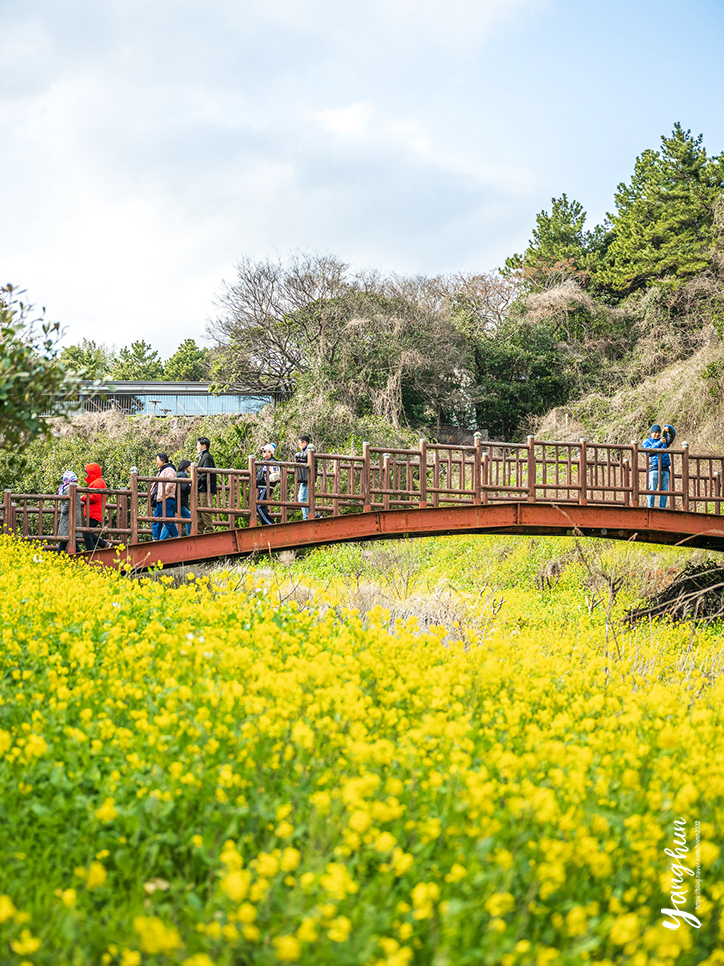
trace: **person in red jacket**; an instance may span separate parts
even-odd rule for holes
[[[104,513],[107,485],[103,479],[100,465],[96,463],[90,463],[85,466],[86,476],[86,486],[101,491],[97,493],[86,493],[82,495],[84,525],[96,528],[99,532],[102,527]],[[93,550],[98,547],[105,548],[111,546],[97,533],[85,532],[83,536],[86,550]]]

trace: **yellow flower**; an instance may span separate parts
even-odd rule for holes
[[[95,816],[103,822],[108,823],[112,822],[118,813],[113,798],[107,797],[102,805],[95,812]]]
[[[349,827],[359,833],[363,833],[371,826],[371,817],[366,811],[358,810],[351,814],[349,821]]]
[[[231,872],[220,880],[220,887],[233,902],[239,902],[247,896],[252,877],[250,870],[242,870]]]
[[[280,869],[279,860],[276,855],[264,853],[260,853],[256,861],[256,866],[259,876],[266,878],[271,878],[275,876]]]
[[[192,845],[196,848],[201,848],[203,844],[203,837],[199,834],[195,834],[191,839]]]
[[[700,845],[700,861],[702,866],[707,867],[711,865],[719,858],[720,850],[718,846],[711,842],[706,841],[702,841]]]
[[[276,937],[272,940],[277,952],[277,958],[282,962],[295,962],[299,960],[301,953],[301,945],[298,939],[292,935],[285,935]]]
[[[240,922],[245,923],[252,923],[256,919],[257,911],[256,907],[247,902],[244,902],[237,911],[237,917]]]
[[[347,939],[351,930],[351,922],[346,916],[341,916],[333,920],[327,934],[330,939],[336,942],[345,942]]]
[[[485,903],[485,907],[492,916],[500,916],[512,911],[515,907],[515,901],[511,893],[506,892],[504,893],[496,893]]]
[[[311,918],[305,918],[297,930],[296,935],[300,942],[315,942],[318,937],[315,921]]]
[[[29,929],[21,930],[20,939],[11,941],[10,945],[13,951],[20,955],[31,955],[39,950],[42,944],[40,939],[33,937]]]
[[[467,876],[467,869],[463,866],[455,862],[451,868],[449,873],[445,876],[445,882],[452,883],[460,881]]]
[[[99,861],[93,861],[90,865],[86,877],[86,888],[92,890],[103,886],[107,879],[107,873],[105,867]]]
[[[27,756],[32,756],[39,757],[45,754],[48,749],[47,743],[43,737],[32,732],[28,737],[25,747],[25,752]]]
[[[609,936],[612,942],[618,945],[624,945],[636,939],[639,934],[639,921],[637,915],[633,913],[629,913],[618,917],[611,926]]]
[[[301,853],[296,848],[285,848],[281,856],[280,867],[283,872],[290,872],[297,869],[301,860]]]
[[[326,873],[320,877],[320,883],[325,890],[334,898],[338,900],[344,899],[349,894],[353,894],[357,892],[359,887],[351,878],[347,869],[344,865],[337,863],[329,863],[326,867]]]
[[[568,935],[573,937],[582,935],[586,932],[588,919],[585,909],[578,905],[571,908],[565,919]]]
[[[376,839],[374,842],[374,849],[381,853],[386,853],[392,851],[396,844],[397,840],[390,832],[382,832]]]
[[[138,966],[141,962],[141,956],[140,952],[126,948],[124,948],[121,957],[121,966]]]
[[[67,890],[56,889],[55,893],[61,900],[66,907],[71,908],[76,902],[77,898],[77,894],[76,890],[72,888],[65,889]]]
[[[8,895],[0,895],[0,924],[5,922],[14,916],[17,910]]]
[[[159,917],[136,916],[133,920],[133,928],[139,934],[141,948],[144,952],[153,953],[168,953],[183,946],[178,931],[173,927],[167,927]]]
[[[433,903],[439,899],[440,891],[436,883],[432,882],[421,882],[414,887],[411,894],[413,909],[413,918],[418,920],[432,917],[434,913],[433,907]]]

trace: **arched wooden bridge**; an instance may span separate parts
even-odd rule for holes
[[[724,550],[724,521],[722,517],[724,456],[690,454],[687,445],[669,451],[671,469],[667,494],[647,489],[650,451],[631,445],[551,442],[529,438],[525,444],[484,443],[477,435],[474,446],[432,445],[423,440],[415,451],[363,445],[362,455],[309,453],[309,504],[296,501],[299,463],[274,463],[282,474],[269,499],[260,500],[255,480],[260,467],[266,477],[272,464],[249,458],[247,469],[215,469],[218,491],[206,520],[214,523],[214,533],[198,533],[202,511],[197,504],[197,483],[203,469],[191,466],[190,520],[174,517],[182,536],[161,541],[151,541],[151,486],[155,479],[132,473],[129,487],[108,489],[102,533],[114,546],[78,556],[108,566],[139,569],[343,542],[473,533],[570,534]],[[60,500],[58,495],[4,493],[2,531],[16,533],[55,549]],[[69,549],[82,544],[81,535],[91,528],[70,523]],[[261,527],[257,508],[263,505],[276,523]],[[72,485],[70,498],[90,490]],[[302,507],[308,508],[309,521],[301,521]],[[657,508],[647,507],[648,497],[654,496]],[[668,508],[658,508],[664,494]]]

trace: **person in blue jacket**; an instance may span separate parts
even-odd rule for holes
[[[670,456],[665,451],[675,439],[676,432],[672,425],[665,425],[662,433],[662,427],[655,423],[651,428],[649,438],[643,441],[642,447],[654,451],[649,457],[648,482],[648,490],[664,490],[660,497],[659,505],[662,509],[666,507],[668,498],[667,493],[669,487],[670,469]],[[655,495],[651,493],[648,497],[648,507],[652,509],[655,505]]]

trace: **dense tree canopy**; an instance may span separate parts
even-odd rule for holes
[[[79,344],[63,348],[60,358],[64,365],[71,370],[90,380],[101,379],[108,376],[113,367],[115,360],[115,352],[103,345],[97,345],[94,341],[83,338]]]
[[[141,340],[132,343],[130,348],[125,347],[120,350],[115,360],[110,374],[113,379],[133,381],[150,381],[163,379],[164,373],[164,367],[158,352],[149,344]]]
[[[0,292],[0,444],[14,446],[23,440],[47,431],[51,415],[67,411],[68,403],[77,397],[80,379],[60,362],[57,341],[60,326],[38,320],[27,322],[32,307],[20,300],[12,286],[7,285]]]
[[[210,367],[210,354],[207,348],[198,347],[194,339],[185,339],[174,354],[168,359],[164,366],[164,375],[167,380],[178,381],[202,381],[208,378]]]
[[[662,137],[661,151],[646,150],[637,158],[630,183],[620,184],[615,195],[616,212],[611,215],[612,239],[604,260],[597,270],[597,287],[607,287],[622,296],[653,284],[675,288],[712,267],[715,209],[724,192],[724,155],[709,157],[702,143],[702,136],[695,137],[676,123],[671,137]]]
[[[602,252],[606,246],[608,225],[598,226],[591,231],[585,230],[586,213],[579,202],[568,198],[565,193],[559,198],[552,198],[550,215],[545,209],[536,216],[536,224],[527,248],[523,255],[515,254],[506,260],[504,272],[509,275],[513,272],[519,272],[527,286],[533,289],[541,289],[572,276],[586,280],[595,271]]]

